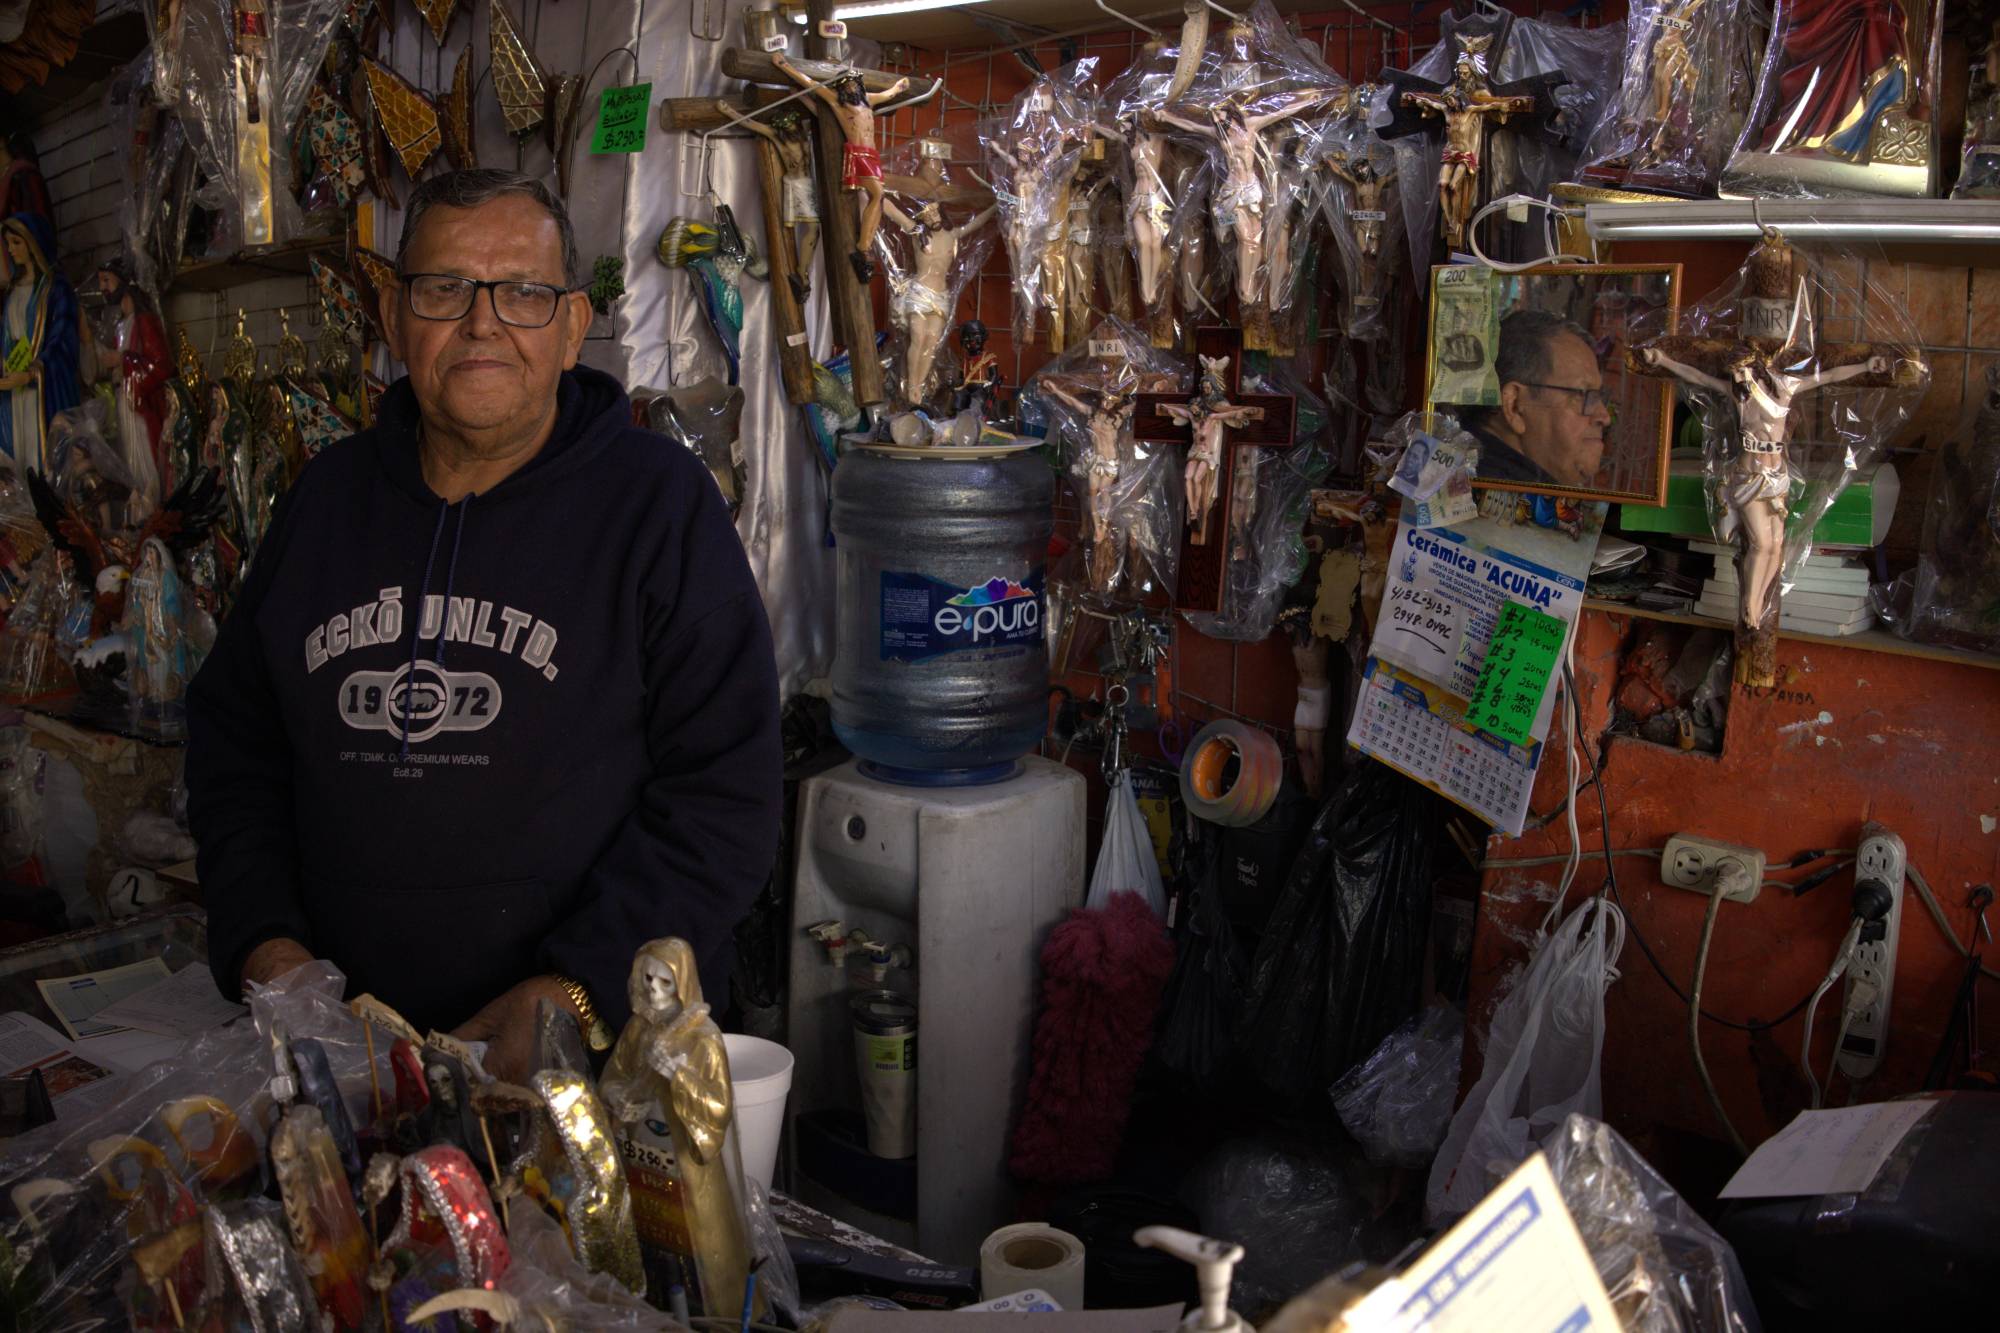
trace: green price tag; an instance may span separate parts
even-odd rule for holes
[[[1535,719],[1557,663],[1565,635],[1565,621],[1519,602],[1509,602],[1501,613],[1490,640],[1466,718],[1470,724],[1516,745],[1530,744]]]
[[[651,83],[629,86],[608,87],[602,90],[598,116],[590,147],[590,153],[631,153],[643,150],[646,139]]]

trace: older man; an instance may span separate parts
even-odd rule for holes
[[[1496,365],[1501,400],[1498,407],[1466,411],[1467,424],[1482,446],[1477,474],[1481,480],[1569,487],[1591,486],[1601,466],[1610,414],[1592,341],[1585,329],[1558,316],[1540,311],[1517,311],[1502,319]]]
[[[409,373],[383,396],[378,424],[315,458],[280,506],[237,604],[190,693],[189,807],[209,913],[211,968],[226,995],[322,956],[416,1023],[490,1043],[489,1070],[516,1081],[530,1072],[536,1004],[544,998],[573,1009],[598,1043],[628,1015],[624,983],[637,945],[670,934],[692,942],[710,993],[725,995],[731,930],[772,868],[780,826],[780,763],[775,669],[767,617],[720,493],[695,456],[633,426],[627,396],[612,378],[576,363],[590,318],[567,214],[540,183],[510,172],[475,169],[431,178],[412,194],[382,316],[391,349]]]

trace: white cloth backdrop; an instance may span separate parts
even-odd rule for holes
[[[739,87],[716,68],[722,47],[741,40],[741,0],[511,0],[527,41],[546,71],[587,75],[608,52],[627,45],[638,55],[606,58],[585,90],[568,200],[585,279],[597,255],[624,255],[626,292],[610,319],[598,318],[581,359],[622,379],[629,390],[662,389],[726,375],[726,362],[702,315],[685,270],[667,269],[656,256],[657,239],[674,216],[713,222],[714,206],[707,198],[682,196],[682,183],[694,190],[700,136],[661,130],[657,107],[664,98],[730,93]],[[832,660],[835,593],[833,553],[826,540],[826,483],[799,413],[785,400],[771,331],[767,284],[745,275],[740,381],[747,398],[740,428],[748,482],[737,526],[771,618],[782,692],[786,698],[826,675]],[[458,54],[472,40],[474,72],[487,70],[488,0],[465,0],[441,49],[411,7],[398,7],[391,47],[393,67],[429,91],[447,90]],[[644,153],[594,157],[587,152],[602,87],[650,80],[653,109]],[[709,183],[760,254],[765,246],[754,154],[746,137],[713,139]],[[475,136],[481,165],[515,167],[556,184],[551,155],[539,130],[520,145],[504,130],[488,74],[474,95]],[[823,360],[831,348],[828,318],[818,280],[806,314],[812,349]],[[402,219],[397,211],[380,209],[374,248],[393,255]],[[694,35],[690,19],[711,6],[724,40],[710,43]],[[393,169],[403,199],[410,188],[399,167]],[[429,172],[446,170],[441,154]]]

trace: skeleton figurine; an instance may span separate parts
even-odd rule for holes
[[[868,94],[860,73],[851,71],[842,74],[830,85],[817,81],[793,65],[781,51],[772,55],[773,65],[801,88],[809,90],[831,111],[841,128],[845,144],[842,175],[843,188],[858,195],[856,248],[848,258],[858,278],[865,283],[873,277],[874,267],[869,257],[884,207],[881,156],[876,141],[875,119],[876,109],[899,98],[908,89],[909,81],[902,78],[882,93]]]
[[[1193,398],[1186,404],[1162,404],[1159,410],[1193,430],[1193,443],[1186,462],[1185,481],[1189,524],[1193,527],[1195,544],[1205,544],[1216,499],[1216,480],[1226,431],[1264,419],[1264,408],[1230,404],[1227,386],[1230,363],[1229,358],[1201,356],[1201,381]],[[1239,467],[1238,472],[1250,472],[1254,478],[1255,469]]]
[[[680,1173],[687,1223],[705,1311],[736,1313],[743,1308],[750,1269],[751,1245],[740,1155],[731,1130],[734,1097],[723,1040],[702,999],[692,947],[683,939],[667,938],[644,945],[637,953],[628,984],[633,1015],[618,1040],[600,1082],[600,1091],[614,1119],[622,1124],[638,1123],[656,1111],[667,1122]],[[754,1318],[768,1307],[761,1290],[752,1311]]]

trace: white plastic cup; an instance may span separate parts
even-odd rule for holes
[[[756,1180],[769,1195],[784,1123],[784,1112],[795,1065],[793,1054],[779,1043],[746,1034],[724,1033],[724,1040],[734,1095],[734,1125],[746,1176]]]

